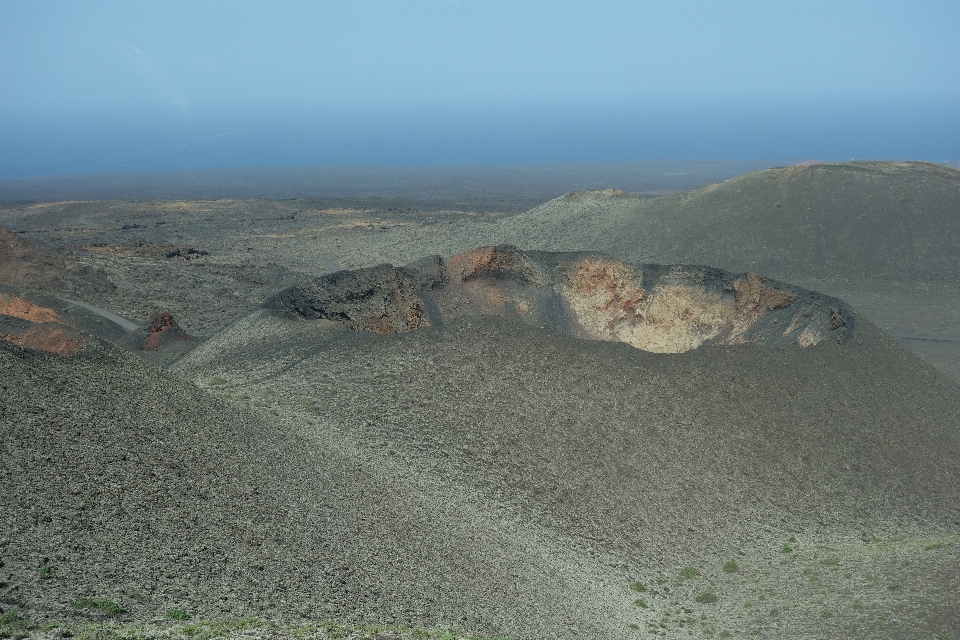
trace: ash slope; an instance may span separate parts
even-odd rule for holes
[[[960,487],[946,480],[960,474],[960,401],[956,385],[860,317],[855,335],[842,346],[828,341],[812,347],[706,346],[679,354],[648,353],[622,343],[576,339],[514,320],[483,316],[460,318],[439,330],[428,328],[390,335],[348,331],[333,321],[285,320],[265,308],[189,353],[175,368],[184,374],[209,374],[243,388],[252,375],[290,401],[312,406],[318,393],[347,394],[347,400],[313,412],[325,419],[341,414],[344,430],[463,463],[467,479],[471,470],[495,473],[489,486],[506,486],[531,498],[542,491],[546,503],[576,514],[619,513],[622,527],[597,522],[593,535],[628,540],[649,521],[718,526],[730,516],[733,530],[744,524],[731,516],[742,509],[784,517],[798,526],[859,530],[869,526],[954,525],[960,522]],[[647,485],[668,502],[677,499],[677,510],[665,514],[659,499],[648,502],[634,492]]]
[[[78,597],[110,598],[129,611],[127,619],[152,620],[171,607],[185,609],[195,617],[258,615],[288,620],[336,618],[343,620],[443,625],[516,637],[617,637],[628,599],[617,598],[610,585],[627,579],[597,559],[575,557],[558,536],[477,505],[437,483],[417,477],[332,432],[305,432],[301,426],[229,405],[119,349],[90,348],[69,357],[0,344],[0,515],[2,520],[3,604],[36,621],[84,618],[68,604]],[[49,577],[37,572],[42,565],[52,567]]]
[[[519,519],[568,538],[580,554],[611,558],[648,583],[676,575],[682,565],[719,567],[723,560],[743,553],[792,609],[768,629],[779,637],[831,637],[855,626],[890,638],[923,630],[948,630],[960,624],[948,594],[958,581],[919,576],[913,585],[940,608],[932,619],[927,611],[888,613],[895,605],[884,585],[866,608],[871,613],[821,617],[823,599],[863,589],[859,574],[814,597],[805,586],[794,594],[769,574],[782,570],[784,558],[757,560],[758,549],[779,547],[790,536],[823,543],[960,530],[960,395],[955,384],[859,317],[855,338],[846,344],[768,348],[755,345],[704,347],[680,354],[650,354],[620,343],[580,340],[511,320],[487,317],[462,318],[438,330],[429,328],[390,335],[351,332],[333,321],[289,321],[264,309],[238,322],[188,355],[175,369],[240,402],[252,402],[302,424],[306,430],[348,435],[365,449],[445,484],[452,492],[511,511]],[[679,606],[746,634],[752,628],[734,587],[721,593],[718,606],[701,604],[677,586],[674,596],[649,597],[649,609],[635,609],[632,619],[645,624]],[[953,556],[934,569],[956,578],[960,568]]]

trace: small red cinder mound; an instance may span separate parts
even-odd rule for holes
[[[182,330],[170,312],[159,310],[153,310],[147,317],[145,325],[139,330],[138,334],[145,334],[140,341],[140,348],[144,350],[155,350],[173,342],[190,340],[191,336]]]

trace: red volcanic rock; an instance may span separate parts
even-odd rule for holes
[[[168,312],[160,310],[154,310],[147,316],[145,324],[137,333],[144,334],[140,341],[140,348],[144,350],[155,350],[173,342],[192,339],[189,335],[180,328],[172,315]]]
[[[21,347],[46,351],[63,355],[67,355],[81,351],[87,345],[87,341],[66,326],[47,324],[36,324],[24,333],[18,343]]]
[[[72,354],[82,350],[90,343],[78,333],[74,329],[51,320],[43,320],[50,314],[39,314],[35,313],[11,315],[0,313],[0,340],[11,343],[26,349],[36,349],[64,355]]]
[[[89,342],[71,327],[65,325],[63,320],[55,310],[20,296],[0,294],[0,340],[15,344],[23,348],[43,350],[64,355],[75,353],[83,349]]]
[[[55,310],[35,303],[22,297],[0,294],[0,314],[11,316],[35,323],[61,322],[61,319]]]

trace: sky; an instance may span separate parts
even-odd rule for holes
[[[0,0],[0,178],[59,174],[249,166],[509,164],[680,159],[891,159],[960,160],[960,1],[806,0],[603,1],[517,0],[181,1]]]

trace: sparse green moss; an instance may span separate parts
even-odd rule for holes
[[[254,618],[225,619],[183,624],[146,625],[142,624],[119,624],[113,621],[86,624],[80,627],[54,623],[45,624],[40,631],[46,632],[57,629],[67,632],[64,637],[71,636],[76,640],[213,640],[256,629],[264,631],[267,636],[281,640],[288,638],[294,639],[315,637],[321,632],[323,638],[334,638],[352,636],[359,633],[364,637],[394,637],[405,640],[509,640],[503,637],[489,638],[485,636],[467,635],[452,629],[433,629],[407,626],[347,624],[326,620],[316,624],[286,624],[264,621]],[[18,633],[30,634],[29,630],[24,627],[12,630]],[[7,612],[8,617],[13,618],[13,612]]]
[[[95,598],[83,597],[74,600],[71,604],[74,608],[81,609],[96,609],[112,617],[125,612],[125,610],[116,603],[111,600],[104,598]]]
[[[723,564],[723,570],[728,573],[735,573],[739,571],[739,567],[738,563],[734,560],[729,560]]]
[[[700,572],[696,568],[687,566],[682,568],[680,572],[680,577],[687,579],[694,578],[700,576]]]
[[[0,628],[9,629],[21,629],[27,627],[27,620],[21,616],[17,610],[11,609],[0,614]]]

